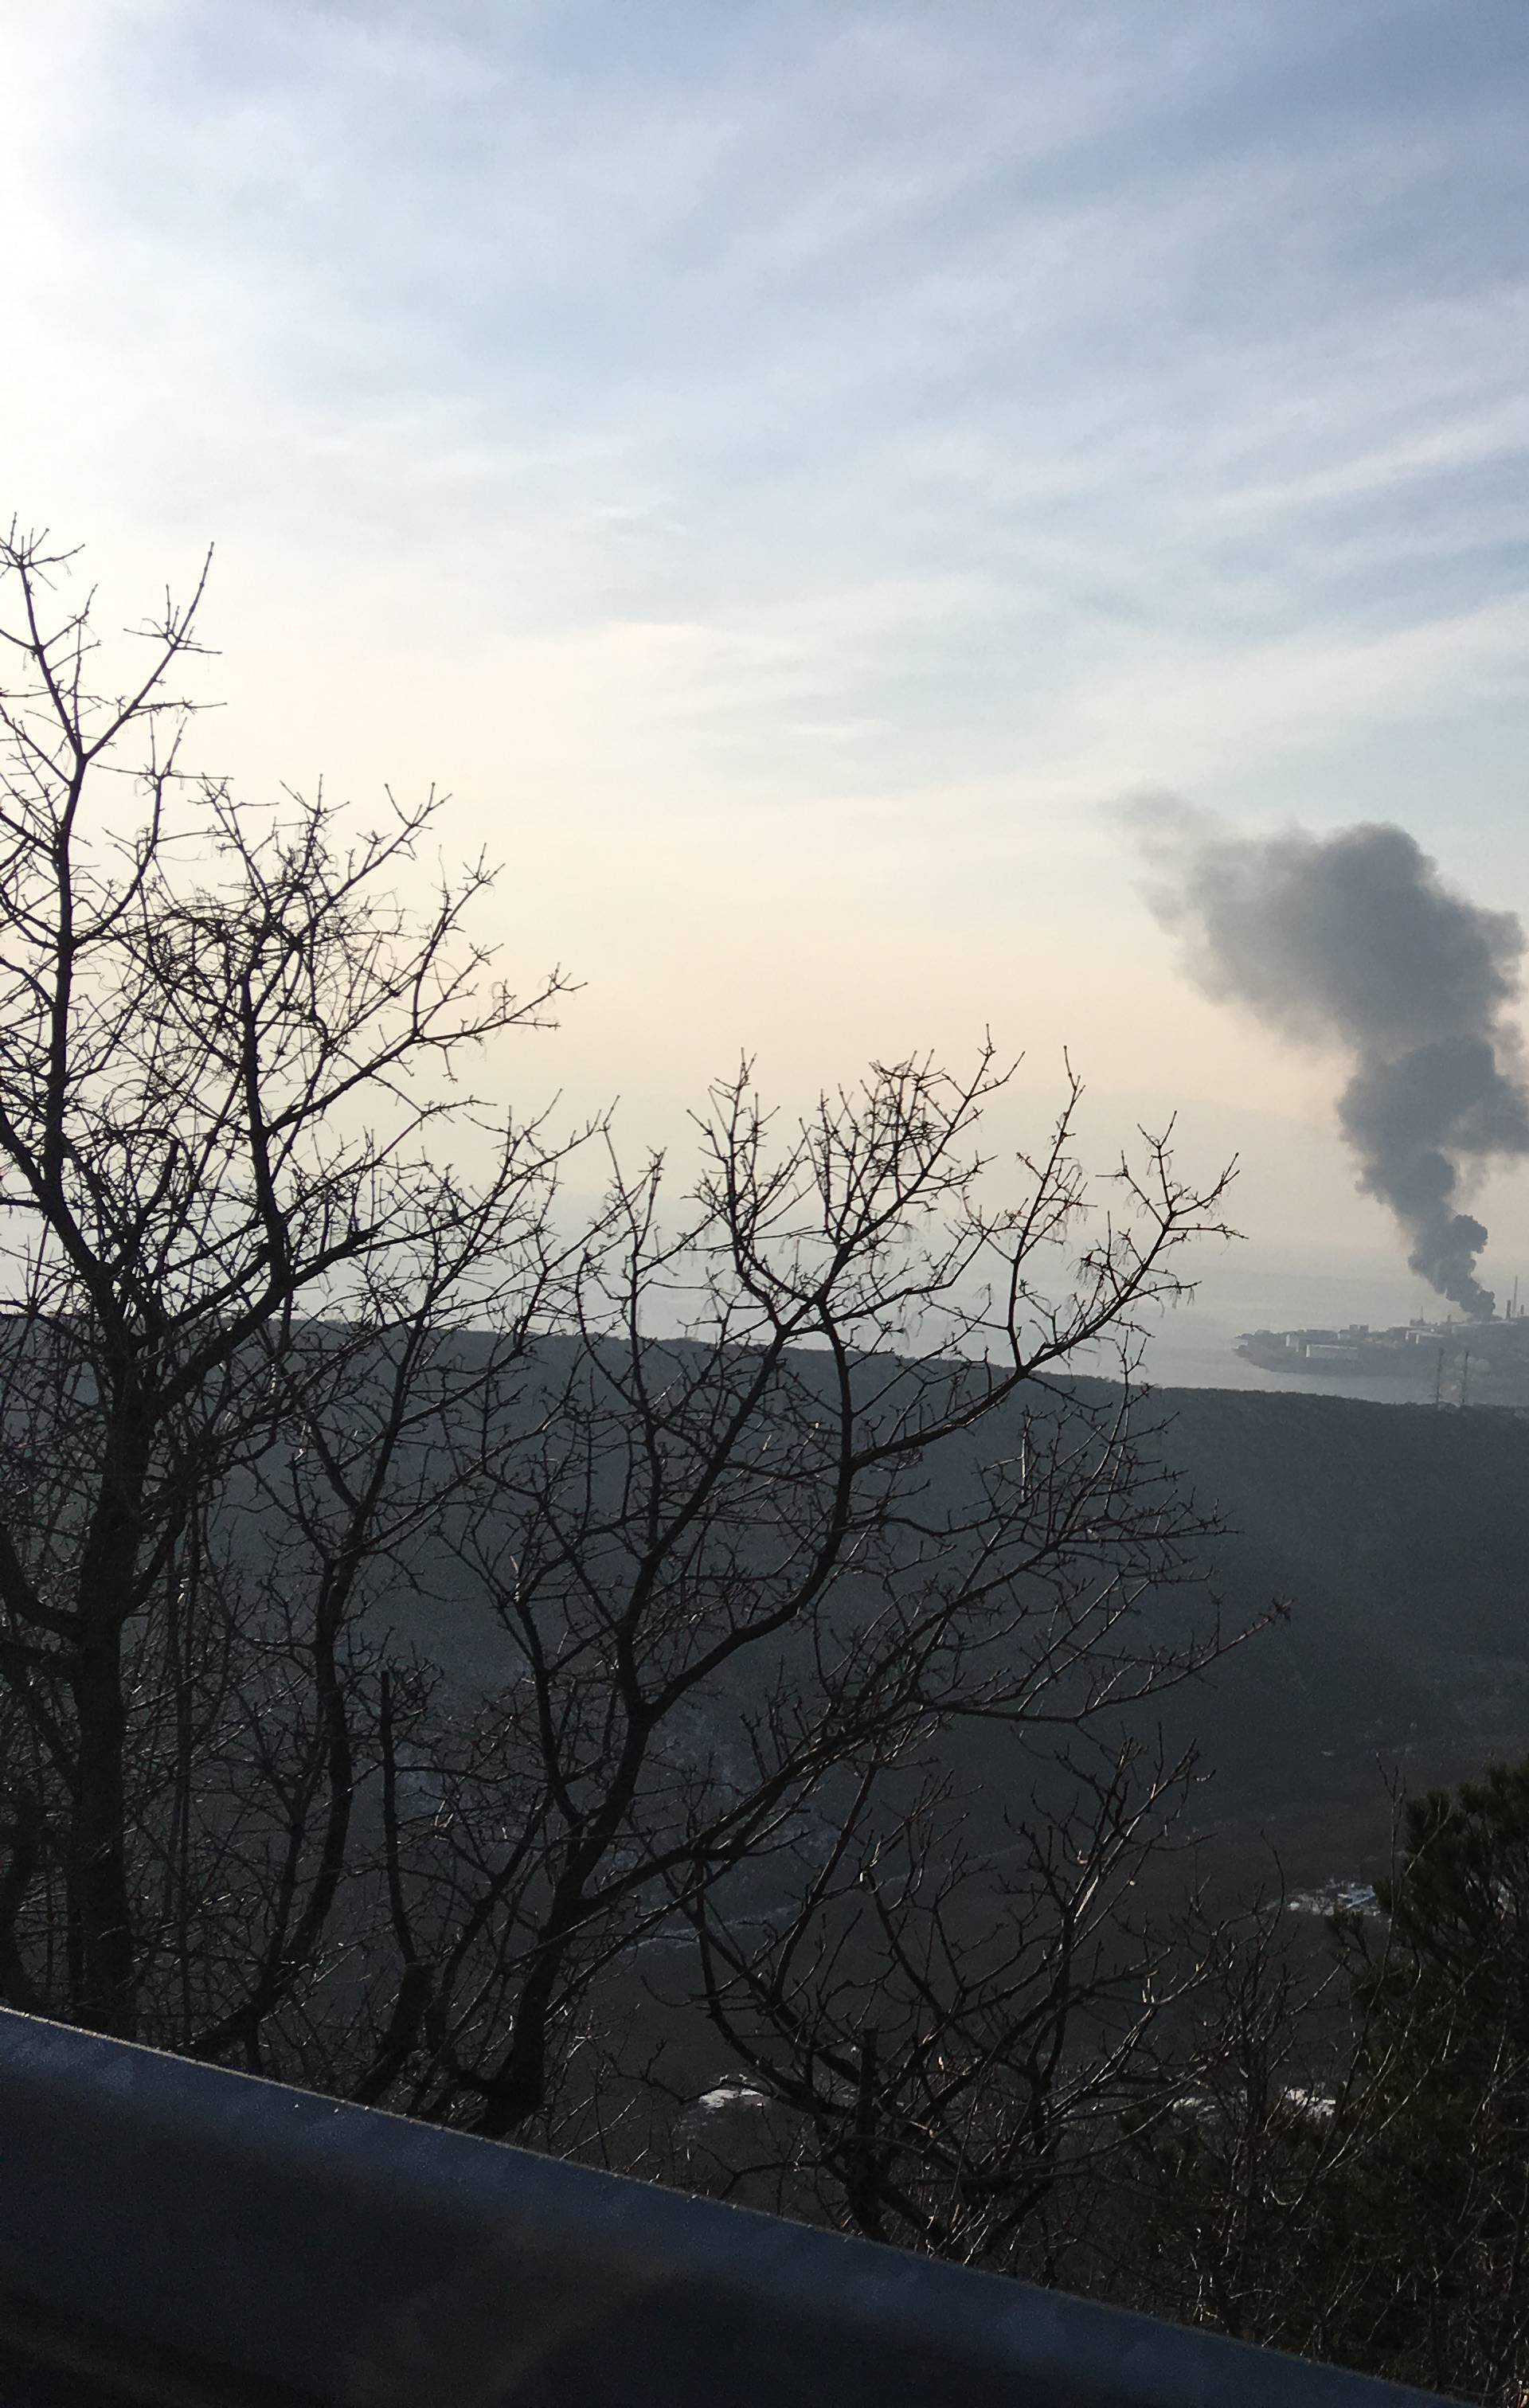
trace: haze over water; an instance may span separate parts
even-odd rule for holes
[[[1340,1327],[1357,1320],[1377,1328],[1405,1323],[1415,1317],[1442,1321],[1449,1310],[1415,1278],[1379,1259],[1363,1257],[1346,1268],[1236,1250],[1202,1265],[1196,1297],[1165,1312],[1147,1348],[1145,1376],[1158,1386],[1212,1387],[1346,1396],[1386,1404],[1431,1401],[1434,1362],[1425,1353],[1415,1380],[1365,1377],[1357,1373],[1271,1372],[1240,1357],[1235,1350],[1238,1335],[1254,1328]]]

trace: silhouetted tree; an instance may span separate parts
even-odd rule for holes
[[[536,1025],[558,981],[526,1002],[501,988],[466,924],[488,877],[481,864],[403,907],[435,805],[388,810],[379,829],[355,833],[323,798],[256,811],[181,767],[187,708],[169,683],[191,653],[201,590],[143,628],[144,666],[125,686],[110,682],[85,608],[53,602],[68,561],[13,532],[0,554],[11,603],[0,706],[0,1176],[10,1305],[0,1332],[0,1620],[11,1849],[0,1893],[0,1986],[12,2003],[191,2049],[245,2047],[316,1972],[349,1863],[356,1794],[377,1743],[361,1612],[440,1498],[426,1442],[514,1358],[550,1275],[546,1224],[553,1159],[540,1135],[452,1090],[450,1078],[484,1041]],[[491,1335],[467,1367],[442,1341],[464,1321]]]
[[[177,669],[193,651],[196,597],[147,628],[147,667],[120,690],[99,664],[88,609],[51,602],[68,563],[15,536],[0,553],[12,597],[0,810],[0,1143],[11,1302],[1,1334],[0,1670],[8,1852],[0,1884],[0,1992],[12,2003],[550,2145],[603,2147],[632,2061],[611,2071],[622,2006],[677,1941],[691,1948],[696,1993],[746,2057],[744,2010],[765,2014],[778,2079],[812,2107],[822,2171],[869,2229],[892,2196],[879,2133],[946,2090],[913,2185],[930,2243],[965,2249],[977,2177],[951,2186],[952,2151],[980,2149],[995,2231],[1042,2178],[1041,2124],[1082,2128],[1068,2035],[1126,1979],[1097,1955],[1100,1908],[1162,1802],[1127,1726],[1221,1643],[1165,1595],[1196,1576],[1203,1524],[1133,1422],[1130,1394],[1063,1380],[1112,1340],[1127,1365],[1144,1309],[1177,1287],[1182,1242],[1219,1224],[1220,1182],[1196,1191],[1152,1140],[1099,1200],[1073,1154],[1074,1085],[1046,1149],[1001,1182],[979,1151],[982,1115],[1006,1077],[987,1048],[965,1079],[921,1061],[882,1067],[790,1129],[771,1122],[745,1067],[699,1120],[700,1176],[672,1203],[659,1164],[612,1175],[603,1212],[576,1241],[555,1233],[556,1146],[463,1082],[479,1047],[537,1023],[560,982],[517,1001],[468,926],[489,880],[481,863],[420,896],[430,802],[364,830],[322,796],[257,812],[184,769]],[[979,1730],[1002,1736],[1018,1855],[1039,1908],[922,1993],[913,1971],[954,1926],[928,1865],[893,1878],[889,1833],[922,1775]],[[781,1962],[850,1907],[833,1884],[851,1864],[895,2000],[858,2134],[824,2110],[843,2057],[843,2000],[820,1983],[808,2033]],[[478,1680],[442,1679],[445,1613],[481,1632]],[[934,2061],[973,2064],[998,2041],[975,2122]]]
[[[1178,1240],[1208,1209],[1177,1182],[1163,1148],[1129,1194],[1136,1211],[1090,1244],[1061,1305],[1041,1293],[1084,1202],[1065,1114],[1017,1207],[988,1208],[971,1140],[996,1082],[987,1054],[965,1082],[918,1064],[882,1069],[775,1143],[745,1076],[720,1091],[701,1129],[706,1168],[686,1209],[662,1226],[660,1170],[617,1184],[579,1283],[578,1340],[544,1353],[535,1432],[478,1455],[481,1467],[449,1533],[463,1589],[490,1608],[506,1640],[504,1682],[460,1741],[444,1811],[415,1855],[407,1945],[433,1997],[415,2057],[389,2095],[422,2114],[464,2114],[492,2133],[542,2129],[551,2066],[612,1964],[766,1914],[784,1896],[818,1912],[817,1859],[895,1816],[910,1769],[957,1729],[1015,1733],[1017,1778],[1028,1784],[1062,1731],[1119,1730],[1131,1708],[1209,1660],[1222,1641],[1212,1615],[1168,1623],[1164,1592],[1198,1577],[1202,1521],[1133,1428],[1125,1392],[1055,1390],[1050,1377],[1162,1291]],[[497,1844],[483,1845],[485,1801],[516,1800]],[[686,1298],[685,1341],[644,1334]],[[1110,1825],[1128,1810],[1089,1772]]]

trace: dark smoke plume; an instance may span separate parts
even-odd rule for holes
[[[1189,971],[1207,995],[1239,1003],[1291,1040],[1345,1050],[1354,1067],[1336,1106],[1340,1126],[1360,1165],[1360,1187],[1389,1206],[1409,1244],[1409,1266],[1471,1315],[1490,1315],[1494,1301],[1474,1274],[1488,1231],[1458,1203],[1489,1161],[1529,1154],[1529,1102],[1518,1034],[1506,1015],[1518,994],[1525,935],[1516,913],[1485,910],[1447,887],[1412,838],[1394,824],[1357,824],[1322,839],[1298,830],[1262,839],[1239,838],[1172,804],[1142,804],[1130,816],[1153,874],[1149,895],[1158,918],[1182,938]]]

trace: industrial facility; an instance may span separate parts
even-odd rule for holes
[[[1236,1354],[1265,1370],[1390,1378],[1432,1394],[1435,1402],[1452,1404],[1499,1404],[1529,1407],[1529,1313],[1518,1312],[1516,1283],[1514,1299],[1503,1315],[1478,1319],[1415,1320],[1382,1329],[1355,1322],[1343,1326],[1243,1332],[1236,1341]]]

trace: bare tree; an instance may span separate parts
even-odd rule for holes
[[[1165,1686],[1204,1668],[1222,1642],[1213,1616],[1186,1615],[1168,1593],[1198,1579],[1204,1523],[1134,1422],[1128,1387],[1058,1385],[1053,1376],[1109,1335],[1124,1343],[1145,1306],[1177,1282],[1176,1249],[1213,1222],[1217,1201],[1179,1183],[1165,1146],[1149,1147],[1145,1175],[1122,1173],[1125,1213],[1090,1226],[1087,1192],[1071,1153],[1072,1096],[1043,1157],[1022,1165],[1020,1202],[989,1207],[975,1132],[1002,1075],[986,1051],[965,1082],[920,1063],[882,1068],[778,1140],[741,1072],[699,1126],[705,1168],[685,1213],[664,1226],[660,1168],[615,1184],[604,1236],[582,1266],[578,1339],[543,1354],[536,1434],[470,1450],[477,1469],[451,1532],[463,1583],[494,1613],[506,1643],[504,1684],[460,1742],[435,1819],[413,1842],[395,1829],[404,1948],[431,1994],[416,2048],[388,2095],[415,2113],[464,2117],[485,2132],[569,2140],[579,2113],[602,2122],[601,2101],[565,2078],[597,2000],[701,1933],[713,2020],[724,2020],[716,1966],[774,2007],[776,2038],[842,2072],[840,2032],[800,2033],[801,1997],[784,1980],[800,1921],[823,1915],[827,1869],[879,1846],[915,1767],[979,1731],[1010,1734],[1009,1774],[1029,1788],[1045,1764],[1056,1831],[1008,1836],[1052,1882],[1049,1950],[1023,1935],[1016,1960],[961,1975],[965,2042],[1055,1980],[1058,1947],[1078,1966],[1110,1882],[1162,1803],[1160,1781],[1128,1802],[1139,1756],[1125,1728]],[[1083,1785],[1095,1811],[1080,1878],[1057,1855]],[[726,1933],[763,1916],[776,1928],[773,1978]],[[938,1897],[881,1891],[889,1921],[940,1915]],[[1055,2040],[1086,2012],[1082,1973],[1050,2014]],[[684,1314],[686,1340],[650,1334]]]
[[[605,1211],[571,1250],[553,1232],[554,1144],[456,1082],[479,1047],[540,1022],[561,982],[517,1000],[468,925],[490,876],[481,862],[407,907],[436,806],[393,809],[368,833],[320,796],[257,813],[180,767],[196,600],[154,621],[138,681],[108,688],[85,609],[51,601],[69,563],[12,536],[1,831],[0,1149],[13,1308],[1,1331],[0,1728],[9,1852],[0,1882],[0,1993],[12,2002],[544,2144],[605,2149],[654,2035],[673,2048],[677,2015],[793,2089],[853,2217],[961,2252],[994,2248],[1049,2191],[1056,2149],[1134,2057],[1145,1973],[1104,1917],[1165,1804],[1141,1718],[1222,1645],[1213,1617],[1190,1612],[1205,1529],[1124,1385],[1077,1381],[1113,1342],[1128,1375],[1145,1312],[1178,1288],[1184,1242],[1220,1226],[1221,1182],[1184,1182],[1164,1138],[1095,1187],[1075,1158],[1076,1083],[1043,1152],[1002,1172],[979,1152],[983,1117],[1007,1075],[987,1047],[962,1079],[922,1060],[879,1068],[792,1129],[771,1121],[744,1066],[698,1119],[701,1174],[672,1208],[661,1163],[612,1177]],[[876,2129],[921,2130],[916,2174],[842,2124],[846,2000],[822,1973],[821,1936],[851,1910],[903,2003],[876,2060]],[[971,1782],[979,1759],[1013,1809],[1004,1834],[968,1825],[967,1892],[986,1882],[1007,1937],[973,1942],[928,1852],[894,1874],[893,1826],[929,1782]],[[445,1613],[484,1633],[478,1688],[440,1678]],[[690,2005],[647,2012],[646,1973],[690,1965]],[[1116,2020],[1093,2074],[1079,2071],[1073,2036]],[[790,1971],[819,1949],[816,1992]]]
[[[367,1711],[358,1618],[389,1562],[438,1500],[426,1441],[517,1354],[551,1274],[547,1219],[554,1155],[542,1138],[449,1084],[465,1056],[507,1032],[537,1025],[560,982],[523,1000],[500,986],[468,923],[489,878],[481,862],[405,909],[435,805],[389,809],[380,826],[353,835],[322,797],[256,811],[180,766],[188,707],[175,681],[192,654],[202,588],[141,628],[142,666],[125,685],[111,683],[85,604],[54,601],[72,563],[12,530],[0,553],[9,601],[0,708],[0,1201],[7,1214],[9,1311],[0,1334],[5,1489],[0,1532],[0,1648],[12,1849],[0,1897],[0,1985],[10,2002],[209,2052],[247,2043],[317,1965],[348,1862]],[[468,1321],[489,1335],[469,1365],[449,1355],[442,1334]]]
[[[1090,1748],[1076,1732],[1040,1796],[1021,1787],[1001,1814],[1002,1843],[971,1838],[976,1800],[947,1777],[896,1821],[863,1781],[825,1857],[805,1872],[781,1912],[736,1931],[705,1896],[693,1906],[707,2014],[773,2113],[755,2113],[743,2147],[722,2155],[722,2186],[865,2235],[994,2270],[1082,2286],[1102,2177],[1122,2150],[1121,2121],[1160,2089],[1160,2026],[1193,1975],[1134,1906],[1131,1893],[1145,1862],[1160,1853],[1187,1779],[1187,1765],[1144,1764],[1130,1741]],[[1034,1748],[1011,1731],[998,1761],[1014,1756],[1018,1783],[1035,1780]]]
[[[1185,2322],[1207,2322],[1245,2339],[1273,2342],[1323,2357],[1334,2355],[1323,2317],[1353,2273],[1353,2260],[1331,2245],[1333,2208],[1371,2100],[1356,2062],[1343,1975],[1321,1928],[1289,1916],[1281,1886],[1235,1906],[1193,1897],[1181,1918],[1187,2008],[1164,2050],[1160,2076],[1125,2113],[1122,2146],[1107,2175],[1120,2215],[1107,2280],[1132,2302]]]

